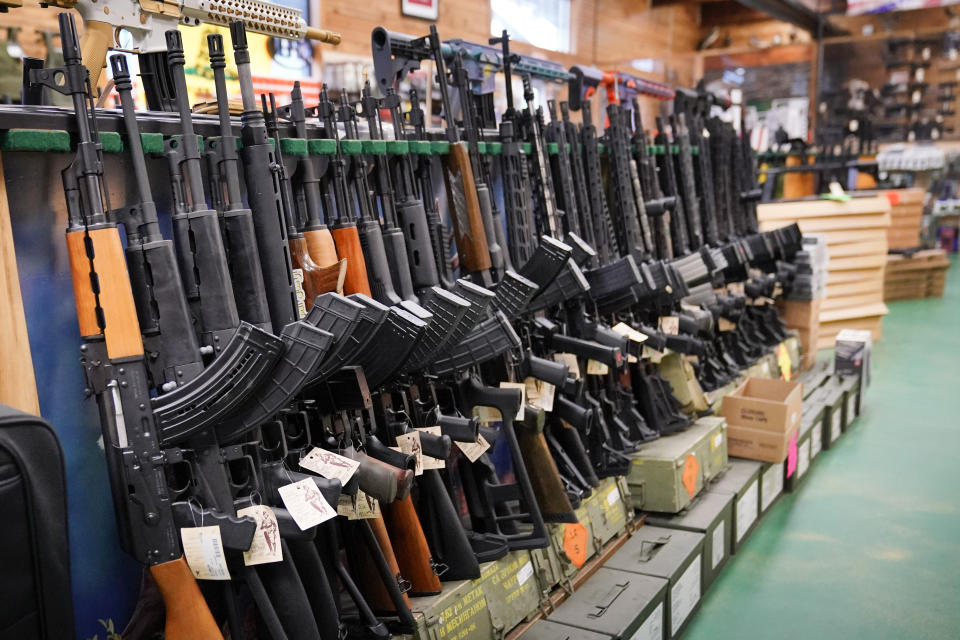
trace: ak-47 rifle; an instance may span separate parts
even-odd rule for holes
[[[383,217],[382,234],[390,276],[402,299],[417,302],[403,231],[400,229],[393,181],[386,153],[386,146],[383,136],[380,118],[380,101],[372,96],[368,79],[362,89],[359,105],[360,115],[366,119],[368,126],[368,134],[374,146],[379,142],[384,148],[371,154],[373,168],[374,190]]]
[[[207,39],[210,64],[214,74],[220,129],[220,138],[207,141],[206,150],[211,187],[212,200],[219,214],[238,314],[240,319],[267,331],[272,328],[263,275],[257,248],[257,238],[251,210],[244,205],[241,193],[237,148],[238,138],[234,136],[229,109],[225,75],[226,62],[222,35],[210,34]]]
[[[183,557],[162,466],[163,454],[150,401],[149,379],[134,299],[116,225],[107,220],[106,192],[102,180],[102,155],[88,72],[82,64],[79,43],[72,14],[61,13],[59,19],[65,66],[59,69],[31,70],[30,81],[72,97],[79,139],[77,156],[62,174],[67,203],[68,223],[66,238],[78,318],[87,383],[98,404],[122,547],[140,562],[148,566],[166,603],[166,636],[174,640],[190,638],[218,639],[223,637]]]
[[[262,109],[268,134],[273,138],[275,145],[276,162],[271,168],[276,174],[280,187],[282,213],[287,229],[287,238],[291,261],[291,270],[294,280],[299,317],[304,317],[318,295],[332,291],[337,291],[342,288],[342,271],[341,264],[335,263],[325,268],[320,266],[313,261],[306,238],[299,230],[295,221],[294,200],[284,160],[275,97],[271,92],[268,105],[267,97],[261,94]]]
[[[333,271],[335,266],[339,271],[337,275],[337,291],[341,291],[346,273],[346,262],[338,257],[334,240],[331,232],[321,217],[321,205],[322,197],[315,158],[306,153],[300,155],[292,182],[294,198],[302,225],[298,224],[298,230],[305,239],[309,256],[321,269]],[[288,119],[293,125],[296,137],[301,140],[307,140],[306,113],[299,81],[296,81],[291,92],[291,104],[277,108],[278,116]],[[325,213],[332,218],[333,213],[328,209]],[[331,194],[331,209],[334,202]]]
[[[329,97],[327,86],[323,84],[316,112],[323,125],[326,137],[333,140],[336,147],[335,153],[330,161],[325,178],[326,194],[333,194],[333,206],[335,217],[331,230],[338,256],[347,263],[343,289],[346,294],[356,294],[371,295],[368,281],[366,265],[356,223],[354,197],[350,192],[347,180],[347,166],[337,128],[336,106]]]

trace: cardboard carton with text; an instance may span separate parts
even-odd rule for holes
[[[722,411],[728,423],[728,444],[730,456],[739,457],[776,463],[786,460],[792,438],[796,437],[801,420],[803,383],[749,377],[738,389],[724,399]]]

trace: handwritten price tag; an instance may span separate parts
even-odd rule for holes
[[[424,455],[422,457],[422,470],[441,469],[445,468],[445,460],[431,457],[432,456]],[[423,433],[428,433],[438,437],[442,436],[442,431],[440,426],[433,426],[429,427],[424,427],[416,428],[416,431]]]
[[[337,513],[328,503],[320,492],[312,478],[305,479],[279,488],[278,492],[285,506],[301,530],[306,530],[318,525],[332,518],[336,517]]]
[[[476,443],[470,443],[454,442],[457,446],[471,462],[475,462],[490,446],[490,445],[481,434]]]
[[[622,336],[626,337],[630,340],[638,343],[642,343],[648,339],[648,336],[624,323],[621,322],[611,328],[612,330]]]
[[[579,363],[576,356],[574,354],[566,353],[555,353],[552,358],[557,362],[568,365],[568,373],[576,379],[580,379],[581,377],[579,367]]]
[[[401,452],[415,457],[415,475],[422,475],[423,471],[423,457],[422,446],[420,440],[420,434],[417,430],[412,432],[403,434],[396,436],[396,441]]]
[[[339,480],[343,486],[349,481],[359,466],[359,462],[324,449],[315,447],[305,456],[300,461],[300,466],[326,478]]]

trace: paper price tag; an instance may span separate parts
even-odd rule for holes
[[[306,530],[337,516],[337,512],[328,504],[311,477],[305,479],[279,488],[278,492],[285,506],[296,523],[301,530]]]
[[[648,336],[624,323],[621,322],[611,328],[612,330],[622,336],[626,337],[630,340],[638,343],[642,343],[648,339]]]
[[[181,538],[185,559],[195,579],[206,580],[231,580],[225,557],[219,526],[215,526],[189,527],[181,529]]]
[[[567,365],[569,374],[573,376],[576,379],[580,379],[581,376],[579,368],[579,362],[574,354],[566,353],[557,353],[553,355],[553,359],[557,362]]]
[[[678,335],[679,331],[679,318],[676,316],[663,316],[659,318],[659,327],[662,332],[672,335]]]
[[[727,283],[727,290],[729,294],[742,296],[745,295],[745,288],[744,283],[740,282]]]
[[[499,386],[502,389],[508,389],[512,388],[520,390],[522,394],[520,408],[515,416],[514,420],[519,421],[524,419],[524,407],[527,403],[526,394],[526,387],[525,383],[501,382]]]
[[[528,376],[525,381],[527,396],[527,403],[536,407],[541,408],[549,412],[553,410],[553,405],[555,393],[555,386],[549,383]]]
[[[420,440],[420,432],[414,431],[396,436],[396,441],[401,452],[415,457],[415,475],[422,475],[423,471],[423,459],[422,446]]]
[[[475,462],[490,446],[490,445],[481,434],[476,443],[470,443],[454,442],[457,446],[471,462]]]
[[[587,364],[587,375],[605,375],[609,373],[609,367],[604,363],[590,359]]]
[[[718,318],[717,327],[718,331],[723,332],[735,331],[738,326],[734,323],[721,316]]]
[[[243,552],[244,564],[248,566],[282,561],[282,550],[280,542],[279,529],[276,516],[271,508],[266,505],[256,505],[236,511],[238,516],[248,516],[254,518],[257,523],[257,529],[249,549]]]
[[[441,469],[445,468],[445,460],[428,456],[424,454],[422,457],[422,466],[423,470],[437,469]],[[432,426],[430,427],[426,427],[416,428],[417,431],[429,433],[438,437],[442,435],[442,431],[440,426]]]
[[[337,509],[338,515],[346,516],[350,520],[378,518],[381,513],[378,500],[360,490],[358,490],[355,496],[341,495],[339,501]]]
[[[659,363],[663,358],[665,354],[663,352],[644,346],[642,353],[642,357],[646,359],[655,364]]]
[[[341,484],[345,485],[357,470],[359,463],[351,459],[321,448],[316,447],[300,460],[300,466],[326,478],[340,480]]]
[[[307,312],[305,301],[306,297],[305,291],[303,285],[304,277],[304,273],[302,269],[292,269],[293,280],[296,303],[298,311],[298,317],[301,318],[305,317]]]

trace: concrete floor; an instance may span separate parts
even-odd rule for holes
[[[756,639],[960,639],[960,362],[960,263],[953,261],[944,298],[891,303],[884,325],[883,340],[874,347],[874,376],[861,417],[830,451],[821,452],[798,491],[783,496],[714,583],[683,640]]]

